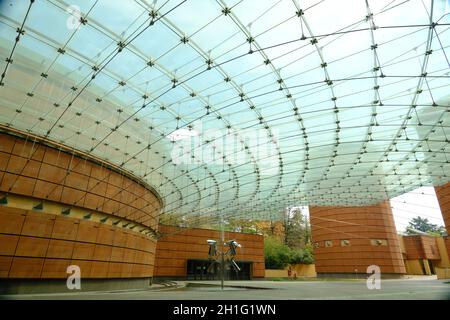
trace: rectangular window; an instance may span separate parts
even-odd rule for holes
[[[341,246],[350,246],[350,240],[341,240]]]

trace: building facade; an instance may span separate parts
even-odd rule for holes
[[[311,220],[312,236],[315,248],[316,273],[320,276],[352,276],[359,274],[366,274],[368,267],[372,265],[379,266],[384,276],[399,276],[406,272],[389,202],[386,201],[373,206],[357,207],[310,207],[309,211]]]
[[[208,259],[208,247],[207,240],[216,240],[218,244],[218,251],[222,250],[220,244],[221,232],[216,230],[201,229],[195,228],[183,228],[171,226],[160,225],[159,231],[161,236],[157,243],[154,278],[159,278],[182,279],[206,279],[217,278],[217,276],[211,275],[206,272],[208,267],[211,263]],[[230,270],[228,270],[228,277],[236,277],[244,279],[248,279],[263,278],[265,273],[264,260],[264,240],[262,235],[231,232],[224,232],[225,241],[231,240],[235,240],[242,245],[237,251],[235,259],[243,271],[239,274],[235,274]]]
[[[34,137],[26,139],[18,135],[0,134],[0,280],[3,292],[65,291],[69,265],[79,267],[84,289],[147,287],[153,277],[165,277],[186,278],[188,273],[188,260],[207,261],[208,247],[206,239],[219,239],[219,232],[211,230],[179,228],[159,225],[159,218],[162,202],[155,191],[144,183],[126,175],[118,169],[108,164],[55,144]],[[226,239],[235,239],[244,246],[238,250],[236,260],[245,266],[249,278],[264,277],[263,237],[258,235],[225,232]]]
[[[15,284],[30,283],[29,279],[50,281],[54,279],[67,279],[67,266],[74,265],[79,267],[85,284],[89,286],[90,280],[101,279],[115,279],[118,287],[122,286],[120,279],[145,279],[145,284],[153,276],[158,224],[158,216],[162,203],[154,191],[143,183],[125,175],[117,169],[95,159],[85,157],[81,154],[41,140],[0,134],[0,276],[3,288],[13,288]],[[54,282],[65,286],[65,282]]]

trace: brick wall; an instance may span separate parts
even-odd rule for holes
[[[199,229],[181,228],[170,226],[160,225],[159,230],[164,236],[158,240],[157,244],[154,276],[186,277],[186,264],[188,259],[208,259],[208,248],[207,239],[220,240],[220,232],[215,230]],[[243,245],[239,250],[235,260],[240,260],[253,261],[253,268],[252,272],[254,278],[260,277],[264,277],[264,249],[263,236],[259,235],[230,232],[225,232],[225,240],[229,240],[234,239]]]
[[[441,259],[438,247],[436,242],[436,238],[431,236],[415,235],[413,236],[403,236],[403,241],[405,245],[406,257],[408,259],[414,260],[415,259],[424,259],[437,260]]]
[[[80,266],[82,278],[120,278],[149,277],[153,275],[156,240],[137,232],[138,228],[150,227],[154,229],[158,228],[158,215],[161,203],[155,194],[140,183],[101,164],[93,159],[89,159],[78,154],[72,154],[39,142],[5,134],[0,134],[0,197],[20,198],[37,203],[45,201],[44,210],[39,212],[9,205],[0,205],[0,278],[30,278],[34,279],[67,278],[66,267],[73,264]],[[71,208],[98,216],[95,220],[74,215],[68,216],[62,214],[61,208]],[[136,222],[139,227],[132,230],[123,225],[114,225],[112,220]],[[108,216],[108,222],[99,223],[98,215]],[[54,212],[45,211],[56,205],[60,211]]]
[[[130,219],[156,229],[159,221],[154,217],[161,206],[156,196],[148,189],[127,177],[91,161],[41,144],[4,134],[0,134],[0,191],[54,201],[72,206],[76,206],[99,211]]]
[[[72,218],[0,206],[0,278],[29,278],[38,279],[67,278],[66,268],[70,265],[80,265],[82,278],[118,278],[151,277],[153,273],[156,241],[132,231],[121,229],[117,227],[104,225],[100,223]]]
[[[395,274],[405,274],[405,268],[389,202],[384,202],[377,205],[362,207],[333,207],[329,206],[309,208],[313,240],[316,246],[315,251],[316,269],[317,273],[365,273],[369,265],[379,265],[382,273]],[[381,241],[381,245],[377,245],[377,240]]]

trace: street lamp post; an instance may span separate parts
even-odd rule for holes
[[[210,247],[208,255],[211,260],[213,260],[209,268],[208,267],[208,272],[213,269],[213,265],[220,261],[221,290],[225,289],[224,288],[225,266],[225,257],[227,256],[234,270],[239,271],[241,270],[234,260],[235,255],[237,254],[236,249],[242,246],[234,240],[230,240],[226,242],[224,241],[224,237],[222,232],[222,248],[221,252],[217,253],[217,241],[213,240],[206,240]],[[228,246],[228,250],[225,252],[225,246]],[[220,255],[220,260],[218,259]]]

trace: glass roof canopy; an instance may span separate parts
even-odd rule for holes
[[[225,217],[267,218],[290,205],[357,205],[372,204],[398,195],[423,185],[438,185],[449,181],[450,161],[450,31],[449,1],[443,0],[307,0],[165,0],[108,1],[104,0],[63,1],[59,0],[1,1],[0,16],[1,85],[0,90],[0,124],[39,135],[104,159],[145,180],[158,191],[164,202],[164,212],[214,221],[220,212]]]

